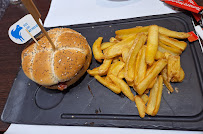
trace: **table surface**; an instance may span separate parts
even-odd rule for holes
[[[25,45],[18,45],[12,42],[9,37],[8,35],[8,31],[9,27],[17,21],[28,13],[24,6],[22,4],[12,5],[10,4],[7,9],[3,17],[0,21],[0,26],[1,24],[0,31],[0,73],[1,71],[0,76],[1,81],[0,88],[0,113],[2,113],[5,104],[12,85],[13,81],[16,76],[20,66],[21,62],[21,53],[22,51],[25,47]],[[41,14],[41,18],[43,22],[48,12],[51,1],[52,0],[33,0]],[[10,125],[1,121],[0,122],[0,132],[4,132],[9,126]],[[203,6],[203,1],[201,0],[195,0],[198,4]]]

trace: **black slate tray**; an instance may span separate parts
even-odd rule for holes
[[[172,86],[178,88],[180,92],[169,94],[164,86],[160,109],[156,117],[147,116],[143,119],[140,118],[134,102],[131,101],[122,95],[117,95],[112,92],[99,83],[92,77],[87,74],[84,75],[79,81],[64,92],[46,89],[38,85],[27,78],[21,68],[14,82],[2,115],[1,117],[2,121],[10,123],[35,124],[58,125],[92,126],[118,127],[139,128],[173,129],[186,130],[203,130],[203,70],[203,56],[200,47],[198,40],[197,42],[190,43],[181,56],[181,65],[186,74],[183,82],[172,84]],[[156,24],[168,28],[172,30],[188,32],[194,30],[189,16],[183,13],[176,14],[172,14],[144,17],[96,23],[68,26],[81,33],[86,37],[90,45],[100,36],[104,37],[104,41],[108,41],[111,36],[115,36],[114,34],[115,30],[126,28]],[[91,67],[91,69],[99,65],[93,57]]]

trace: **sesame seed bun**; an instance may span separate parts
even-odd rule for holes
[[[47,31],[50,37],[54,43],[56,50],[53,52],[52,47],[45,36],[44,36],[38,40],[39,45],[33,43],[23,50],[21,57],[22,61],[22,68],[27,77],[40,85],[44,86],[51,89],[58,89],[58,84],[61,82],[65,82],[66,85],[69,86],[76,82],[86,71],[90,64],[92,56],[91,49],[86,40],[81,34],[71,29],[67,28],[57,28]]]

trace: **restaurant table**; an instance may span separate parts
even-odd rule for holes
[[[18,72],[19,68],[21,64],[21,54],[22,50],[27,46],[25,45],[18,45],[11,41],[8,35],[8,31],[9,27],[17,21],[28,13],[24,6],[22,4],[18,4],[14,5],[10,4],[6,10],[6,11],[3,17],[1,18],[0,23],[0,60],[0,81],[1,79],[0,88],[0,113],[2,113],[5,104],[9,93],[13,82]],[[40,12],[42,21],[44,21],[48,12],[50,6],[51,0],[33,0]],[[3,133],[9,126],[10,125],[1,121],[0,122],[0,133]],[[203,6],[203,1],[201,0],[196,0],[196,1],[199,5]]]

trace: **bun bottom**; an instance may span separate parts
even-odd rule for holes
[[[68,86],[66,87],[68,87],[73,84],[81,78],[85,73],[89,67],[92,59],[92,54],[90,46],[89,47],[89,54],[87,54],[86,59],[86,61],[83,67],[77,74],[78,75],[76,75],[71,79],[63,83]],[[58,89],[58,84],[54,84],[56,85],[48,86],[44,86],[45,88],[52,89]],[[65,89],[60,90],[62,91]]]

